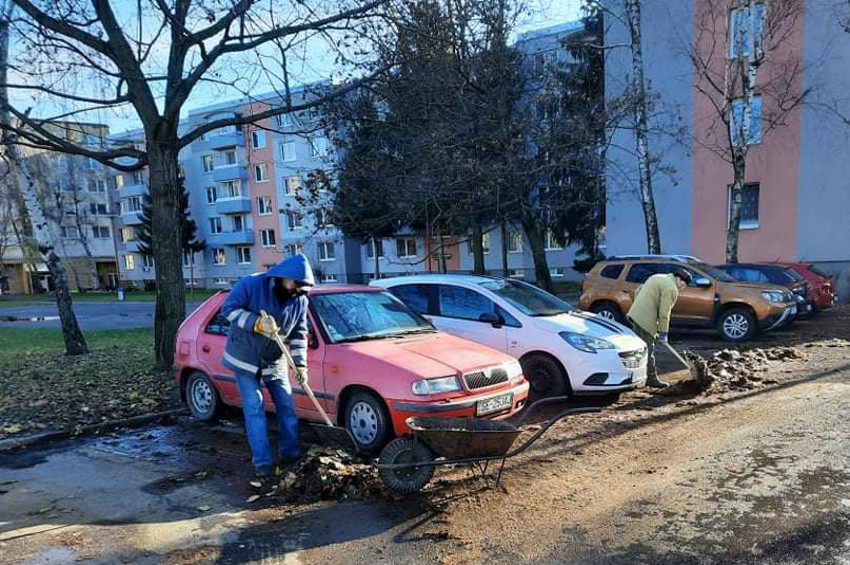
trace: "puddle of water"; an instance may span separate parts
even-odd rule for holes
[[[60,319],[59,316],[43,316],[25,317],[9,315],[2,315],[0,318],[0,322],[35,322],[52,321],[56,321]]]

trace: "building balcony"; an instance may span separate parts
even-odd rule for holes
[[[121,220],[125,226],[139,225],[143,223],[140,211],[135,211],[131,212],[126,212],[121,215]]]
[[[233,133],[228,133],[216,135],[209,138],[209,147],[212,149],[221,149],[244,145],[244,137],[242,132],[231,132]]]
[[[218,199],[215,204],[216,212],[220,214],[236,214],[249,213],[251,210],[251,201],[249,197],[241,197]]]
[[[125,185],[119,189],[119,198],[128,198],[137,196],[141,197],[148,193],[148,186],[145,184],[135,184],[131,185]]]
[[[209,235],[207,239],[210,246],[225,245],[252,245],[254,242],[254,234],[252,230],[243,230],[241,231],[237,231],[223,232]]]
[[[125,248],[126,252],[133,253],[137,253],[141,252],[140,245],[141,247],[141,242],[137,240],[129,241],[123,244]]]
[[[222,182],[234,180],[240,180],[247,181],[248,177],[248,173],[246,168],[240,165],[232,165],[228,166],[217,167],[212,171],[213,180],[217,182]]]

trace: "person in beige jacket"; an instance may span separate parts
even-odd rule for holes
[[[649,277],[643,285],[637,289],[634,302],[627,315],[633,329],[638,336],[646,342],[648,355],[647,366],[647,385],[656,388],[666,388],[668,384],[658,378],[655,356],[656,340],[667,341],[670,323],[671,312],[678,298],[678,294],[691,283],[691,276],[689,272],[683,269],[676,269],[672,274],[657,274]]]

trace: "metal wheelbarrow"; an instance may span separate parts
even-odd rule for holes
[[[391,441],[381,452],[378,462],[378,470],[384,484],[390,489],[402,494],[411,494],[419,491],[429,482],[437,466],[452,465],[468,465],[474,473],[480,476],[487,486],[499,487],[506,460],[522,453],[556,423],[567,416],[602,411],[599,407],[572,408],[563,410],[545,423],[530,437],[519,446],[511,450],[516,438],[524,431],[521,427],[530,414],[539,407],[568,400],[568,396],[559,396],[539,400],[530,405],[516,422],[468,418],[411,417],[406,420],[412,434]],[[497,462],[499,467],[493,479],[487,474],[491,462]]]

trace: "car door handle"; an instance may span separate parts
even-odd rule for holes
[[[211,351],[211,347],[208,345],[203,345],[202,348],[201,348],[204,353],[208,353]]]

